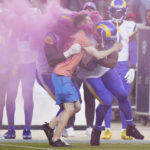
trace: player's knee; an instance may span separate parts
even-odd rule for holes
[[[113,99],[113,95],[109,92],[108,92],[104,94],[103,95],[101,98],[102,101],[104,105],[112,105]]]
[[[125,102],[127,100],[127,96],[128,97],[126,92],[124,92],[119,94],[118,93],[117,99],[120,101]]]

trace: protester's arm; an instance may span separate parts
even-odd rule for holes
[[[112,53],[121,49],[122,49],[122,44],[120,43],[115,43],[112,48],[109,49],[104,51],[98,51],[95,47],[91,46],[87,47],[84,47],[84,50],[91,55],[98,59],[100,59],[104,58]]]

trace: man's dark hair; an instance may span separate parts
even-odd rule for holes
[[[74,26],[76,27],[81,23],[83,22],[81,21],[85,21],[84,20],[87,16],[87,14],[81,14],[77,15],[74,19]]]

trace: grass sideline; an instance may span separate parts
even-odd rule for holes
[[[96,147],[90,146],[90,144],[86,143],[74,143],[73,142],[72,147],[62,147],[60,148],[56,147],[52,147],[50,146],[46,143],[0,143],[0,150],[68,150],[66,149],[71,150],[150,150],[150,144],[103,144],[103,142],[100,146]]]

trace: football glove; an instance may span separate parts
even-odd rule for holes
[[[134,81],[135,75],[135,69],[131,68],[130,68],[128,72],[126,74],[124,78],[125,78],[127,83],[130,84]]]
[[[80,53],[81,52],[81,48],[80,44],[79,44],[75,43],[77,44],[73,44],[68,50],[64,52],[64,56],[67,58],[68,58],[73,55],[76,54]]]

